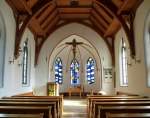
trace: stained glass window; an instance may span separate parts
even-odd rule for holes
[[[73,85],[74,86],[79,84],[79,64],[77,60],[75,59],[73,59],[70,66],[71,80],[71,85]]]
[[[95,62],[93,58],[92,60],[91,56],[87,61],[86,69],[86,73],[87,75],[86,74],[88,84],[91,84],[95,82],[94,69],[95,71]]]
[[[55,61],[55,82],[59,84],[62,84],[63,78],[63,74],[62,67],[63,69],[62,65],[62,62],[60,58],[58,57]]]
[[[23,75],[22,79],[22,83],[23,85],[27,85],[28,83],[27,82],[28,68],[28,40],[24,42],[23,53],[23,70],[22,77]]]

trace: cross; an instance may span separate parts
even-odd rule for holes
[[[73,57],[75,60],[76,54],[76,49],[77,45],[80,45],[84,43],[82,42],[78,42],[74,39],[73,38],[72,42],[66,42],[67,45],[72,45],[73,49],[72,48],[73,52]]]

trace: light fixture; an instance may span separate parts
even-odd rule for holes
[[[14,58],[9,57],[9,62],[8,60],[9,64],[14,64]]]
[[[22,66],[22,62],[20,61],[18,61],[18,66]]]

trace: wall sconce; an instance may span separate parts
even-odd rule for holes
[[[127,63],[128,66],[132,66],[132,63]]]
[[[14,64],[14,58],[9,57],[9,62],[8,60],[9,64]]]
[[[22,65],[22,63],[20,62],[18,62],[18,66],[21,67]]]
[[[135,57],[135,63],[141,63],[141,60],[140,59],[136,59]]]

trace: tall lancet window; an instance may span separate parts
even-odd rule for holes
[[[62,62],[61,58],[58,57],[55,61],[55,82],[59,84],[62,84],[63,80],[63,72],[62,68],[63,70]]]
[[[23,51],[23,68],[22,79],[22,83],[23,85],[27,85],[28,83],[28,39],[24,42]]]
[[[70,66],[71,82],[71,85],[75,86],[79,84],[79,64],[77,60],[75,59],[73,59]]]
[[[90,57],[87,61],[86,70],[86,75],[87,73],[86,77],[87,75],[87,80],[88,84],[91,84],[95,82],[95,74],[94,76],[95,64],[94,59],[93,59]]]
[[[127,49],[125,41],[124,41],[122,37],[121,44],[121,82],[120,80],[121,84],[120,82],[121,86],[127,86],[128,85],[127,72]]]

